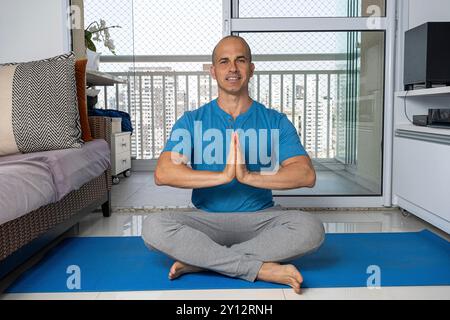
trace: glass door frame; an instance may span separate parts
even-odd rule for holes
[[[395,42],[397,26],[397,0],[386,0],[386,17],[330,17],[278,18],[239,18],[239,0],[223,0],[223,36],[241,32],[287,32],[342,31],[383,31],[385,35],[384,95],[382,151],[382,191],[381,196],[354,196],[350,195],[334,196],[323,196],[275,195],[276,202],[286,207],[392,207],[392,157],[393,135],[393,109],[395,62]]]

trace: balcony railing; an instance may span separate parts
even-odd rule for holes
[[[157,159],[169,135],[174,123],[185,111],[195,109],[213,99],[217,96],[217,86],[208,71],[177,72],[168,70],[151,70],[147,68],[139,67],[127,72],[108,72],[126,80],[126,84],[117,84],[113,87],[103,87],[103,91],[99,96],[98,108],[116,109],[128,112],[132,120],[134,131],[132,138],[132,155],[137,159]],[[345,150],[345,141],[346,129],[345,118],[346,80],[347,74],[345,70],[272,70],[255,72],[249,87],[250,95],[256,100],[287,115],[296,128],[304,146],[312,158],[320,159],[339,159],[339,149]],[[343,57],[332,55],[334,59]]]
[[[175,121],[186,111],[194,109],[217,97],[217,88],[208,72],[159,72],[145,71],[143,72],[126,72],[110,73],[127,80],[125,84],[116,84],[113,88],[105,86],[99,100],[99,107],[126,111],[131,115],[134,131],[132,138],[132,154],[137,159],[157,159]],[[250,84],[250,96],[269,107],[285,113],[295,126],[306,150],[313,158],[336,158],[339,139],[343,137],[344,121],[342,104],[345,96],[341,100],[345,71],[315,70],[313,71],[262,71],[256,72]]]

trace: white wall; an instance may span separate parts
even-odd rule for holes
[[[437,21],[450,21],[450,0],[409,0],[409,28],[413,28],[426,22]]]
[[[0,63],[28,61],[50,57],[70,51],[70,31],[67,27],[66,10],[68,0],[0,0]]]

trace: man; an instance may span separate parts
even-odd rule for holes
[[[303,148],[294,127],[284,114],[268,108],[250,99],[248,85],[255,68],[251,60],[251,50],[243,37],[229,36],[222,39],[214,49],[210,72],[218,85],[218,98],[194,111],[187,112],[175,123],[171,135],[159,159],[154,175],[156,184],[193,189],[192,201],[196,208],[192,212],[180,213],[169,212],[149,215],[144,223],[142,237],[149,248],[161,251],[176,260],[169,272],[169,279],[174,279],[185,273],[210,270],[232,277],[236,277],[250,281],[261,280],[289,285],[299,294],[303,277],[294,265],[279,263],[291,260],[317,250],[324,240],[324,229],[320,220],[308,213],[295,211],[282,211],[280,207],[274,206],[271,189],[282,190],[304,187],[312,188],[315,184],[315,171],[307,154]],[[267,161],[263,161],[264,150],[269,150],[271,162],[268,169]],[[203,140],[215,142],[205,146]],[[245,142],[246,136],[251,140],[249,146]],[[192,168],[187,165],[190,160]]]

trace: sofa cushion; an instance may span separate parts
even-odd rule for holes
[[[19,161],[3,159],[5,157],[0,157],[0,181],[3,181],[0,185],[0,225],[17,218],[42,206],[57,201],[57,192],[50,169],[50,165],[37,159],[31,159]]]
[[[0,180],[4,182],[0,184],[0,224],[21,216],[44,205],[60,200],[72,191],[78,189],[86,183],[99,176],[110,166],[110,151],[107,142],[102,139],[94,139],[78,149],[73,148],[69,149],[47,151],[24,154],[17,154],[0,157]]]
[[[49,59],[25,63],[0,65],[0,130],[0,156],[20,152],[25,153],[49,150],[71,148],[80,148],[82,145],[80,124],[76,93],[75,62],[73,55],[64,55]]]
[[[87,59],[83,59],[79,60],[76,60],[75,65],[75,70],[77,91],[78,109],[79,109],[80,121],[82,136],[82,140],[85,142],[91,141],[92,139],[88,118],[87,106],[86,87],[86,71]]]

